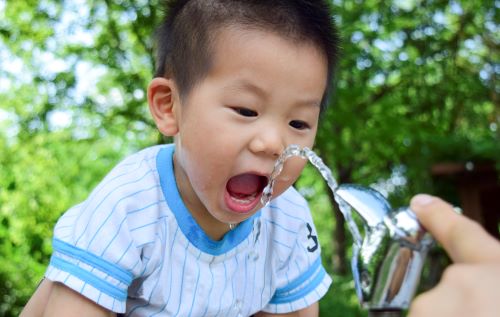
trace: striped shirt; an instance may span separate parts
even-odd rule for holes
[[[257,312],[284,313],[302,309],[317,301],[326,293],[332,281],[322,266],[316,231],[306,202],[295,189],[291,188],[275,199],[268,205],[230,231],[219,241],[213,240],[204,233],[185,206],[178,191],[173,170],[173,144],[147,148],[127,158],[115,167],[94,190],[87,200],[69,209],[58,221],[54,230],[53,253],[45,276],[50,280],[60,282],[107,309],[128,316],[250,316]]]

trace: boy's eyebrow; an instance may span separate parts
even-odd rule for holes
[[[263,88],[245,79],[240,79],[226,86],[225,88],[233,90],[239,91],[243,90],[250,91],[262,98],[268,97],[268,92]],[[321,103],[321,100],[313,99],[305,99],[297,102],[296,104],[301,105],[320,107]]]
[[[243,90],[252,92],[260,97],[265,98],[268,94],[268,92],[263,88],[245,79],[239,79],[226,86],[226,88],[239,91]]]
[[[321,100],[313,99],[305,99],[297,102],[298,105],[318,107],[320,107],[321,103]]]

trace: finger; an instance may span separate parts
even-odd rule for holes
[[[410,207],[416,214],[422,224],[446,250],[454,262],[465,263],[474,263],[495,261],[496,262],[500,261],[500,243],[487,233],[480,225],[464,216],[455,213],[452,206],[444,201],[436,197],[423,194],[415,196],[411,201]]]
[[[457,303],[464,303],[461,293],[455,288],[451,288],[444,285],[438,285],[438,286],[429,291],[428,291],[417,296],[412,302],[407,317],[427,317],[431,316],[448,317],[454,317],[465,316],[459,314],[460,310],[457,311]]]
[[[455,264],[448,266],[444,272],[438,285],[431,290],[423,293],[416,297],[411,304],[408,317],[427,317],[431,316],[448,317],[462,317],[497,316],[500,308],[500,303],[498,300],[498,285],[500,285],[500,266],[496,263],[488,263],[484,264]]]

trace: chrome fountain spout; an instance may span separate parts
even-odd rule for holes
[[[357,294],[362,305],[370,310],[370,316],[402,316],[402,311],[408,308],[418,285],[423,265],[428,251],[434,240],[419,223],[414,213],[408,208],[393,210],[385,198],[378,192],[370,188],[349,184],[342,184],[335,191],[336,198],[344,208],[349,207],[357,213],[364,224],[365,234],[352,259],[352,268]]]

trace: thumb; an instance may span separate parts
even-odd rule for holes
[[[467,263],[496,262],[500,261],[500,243],[486,232],[479,224],[462,215],[455,213],[451,205],[437,197],[424,194],[413,196],[409,207],[414,211],[422,224],[444,248],[448,253],[454,262],[463,263]]]

